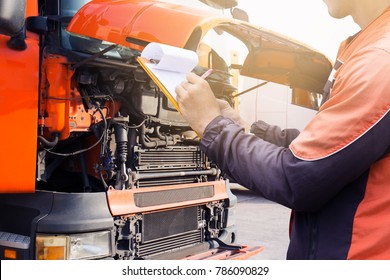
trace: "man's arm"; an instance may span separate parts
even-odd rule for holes
[[[333,95],[321,108],[314,118],[288,148],[279,147],[250,134],[244,133],[244,129],[230,120],[223,117],[213,94],[209,88],[207,82],[193,74],[177,91],[179,104],[182,114],[192,127],[200,128],[203,136],[200,147],[221,169],[237,182],[262,194],[267,198],[297,210],[317,210],[350,184],[356,180],[364,180],[373,164],[384,156],[390,146],[390,79],[383,78],[390,70],[390,59],[389,52],[376,48],[364,50],[362,55],[357,54],[349,68],[344,67],[333,87]],[[361,69],[360,65],[367,65],[368,61],[374,65],[369,74]]]
[[[277,126],[268,124],[265,122],[260,120],[255,122],[251,125],[250,132],[257,136],[266,141],[282,147],[288,147],[291,142],[300,134],[299,130],[295,129],[287,129],[281,130],[281,128]]]
[[[272,125],[260,120],[255,122],[251,125],[241,118],[238,112],[233,109],[227,101],[223,100],[217,100],[222,116],[230,119],[244,128],[245,132],[250,132],[257,136],[266,141],[274,144],[278,146],[288,147],[291,142],[299,135],[299,130],[295,129],[289,129],[281,130],[279,126]]]
[[[204,136],[201,141],[201,149],[230,177],[240,184],[261,194],[265,197],[295,210],[301,210],[316,211],[338,193],[347,185],[365,174],[372,164],[385,154],[390,140],[390,114],[387,114],[370,130],[350,145],[336,153],[320,160],[311,161],[301,160],[294,156],[290,149],[276,146],[253,135],[244,133],[242,128],[230,120],[220,116],[216,118],[207,126]],[[378,138],[378,134],[383,137]]]

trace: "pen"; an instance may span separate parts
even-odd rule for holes
[[[209,69],[201,75],[201,78],[206,79],[213,71],[213,69]]]
[[[157,64],[161,61],[154,59],[150,59],[150,61],[149,59],[150,63]]]

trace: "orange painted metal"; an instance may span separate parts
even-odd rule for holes
[[[40,116],[45,116],[40,119],[40,125],[44,130],[44,136],[50,140],[53,133],[59,134],[59,139],[62,140],[69,138],[71,132],[85,132],[90,131],[91,124],[100,122],[103,118],[98,112],[86,109],[83,104],[81,94],[71,81],[75,70],[71,69],[66,57],[50,54],[45,54],[42,65],[42,69],[40,107]],[[120,107],[117,105],[110,105],[111,103],[106,106],[116,108]],[[103,109],[103,113],[107,118],[107,109]],[[116,113],[113,109],[111,115]]]
[[[100,120],[101,117],[98,112],[93,112],[86,109],[82,101],[82,98],[78,90],[75,88],[71,90],[71,98],[72,102],[70,103],[69,112],[69,127],[70,131],[78,131],[83,132],[90,131],[90,127],[93,121],[97,116]]]
[[[173,209],[186,206],[204,204],[208,202],[227,199],[228,197],[226,190],[226,186],[224,181],[220,180],[221,181],[216,181],[199,183],[176,185],[148,188],[140,188],[125,190],[120,190],[110,189],[107,193],[107,198],[111,213],[113,216],[126,215],[151,212],[169,209]],[[161,192],[162,196],[165,191],[178,190],[200,187],[202,186],[214,186],[214,192],[213,196],[208,198],[188,200],[174,203],[165,203],[160,205],[141,207],[137,206],[135,202],[135,196],[138,194],[144,194],[156,192]]]
[[[48,54],[44,56],[42,70],[43,68],[41,87],[41,97],[40,116],[46,116],[44,120],[44,127],[48,129],[49,135],[45,137],[51,137],[51,133],[58,133],[60,141],[61,140],[68,138],[70,134],[69,118],[71,97],[71,79],[73,72],[70,68],[66,58],[61,56]]]
[[[38,92],[39,70],[39,48],[37,38],[28,36],[26,40],[27,45],[27,49],[23,51],[16,51],[9,49],[6,44],[10,37],[0,35],[0,126],[2,129],[0,140],[0,147],[2,147],[0,166],[0,176],[1,180],[0,189],[0,193],[34,192],[35,188],[36,164],[37,129],[38,119]]]
[[[26,0],[26,17],[33,16],[39,15],[38,14],[38,0]]]
[[[67,28],[71,33],[80,34],[94,38],[103,40],[140,50],[143,48],[139,45],[130,43],[131,39],[139,40],[147,42],[158,42],[180,47],[184,47],[196,27],[206,26],[211,21],[215,18],[215,14],[205,10],[191,8],[173,4],[150,1],[142,1],[92,1],[79,10]]]
[[[264,251],[264,247],[258,246],[254,246],[240,245],[241,249],[235,249],[225,248],[221,247],[208,250],[208,251],[197,254],[184,258],[184,260],[245,260],[251,257]]]

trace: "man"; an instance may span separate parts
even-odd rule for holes
[[[222,170],[239,183],[293,210],[293,218],[287,259],[390,259],[390,73],[390,0],[324,0],[332,17],[341,18],[351,15],[354,20],[362,29],[358,34],[342,43],[335,65],[338,69],[333,80],[328,83],[329,97],[306,128],[286,147],[272,143],[274,137],[268,132],[275,128],[258,121],[251,127],[255,135],[246,133],[237,122],[241,121],[225,104],[215,99],[207,82],[192,73],[187,76],[187,80],[176,88],[178,102],[184,117],[202,137],[200,147]],[[297,136],[286,133],[292,139]]]

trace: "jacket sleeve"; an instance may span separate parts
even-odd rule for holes
[[[215,118],[207,127],[200,144],[201,149],[230,177],[243,186],[261,194],[266,198],[298,211],[316,211],[339,192],[344,187],[356,180],[370,168],[371,164],[385,154],[390,142],[390,117],[388,113],[372,129],[346,148],[326,158],[312,161],[299,159],[295,157],[289,148],[280,147],[265,141],[254,135],[244,133],[243,129],[232,121],[221,116]]]
[[[288,147],[293,140],[299,135],[299,130],[295,129],[287,129],[281,130],[281,128],[277,126],[268,124],[260,119],[252,124],[250,132],[257,136],[266,141],[282,147]]]

